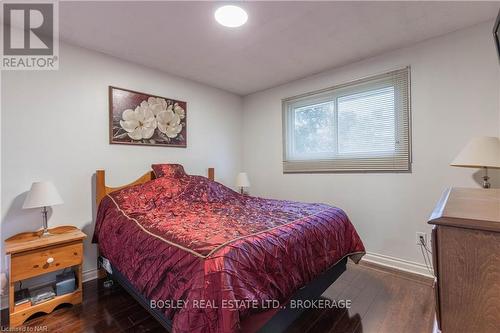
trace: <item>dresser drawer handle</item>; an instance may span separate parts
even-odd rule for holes
[[[49,264],[50,264],[54,262],[54,258],[53,257],[49,257],[46,262]]]

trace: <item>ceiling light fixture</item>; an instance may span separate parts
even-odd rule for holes
[[[248,16],[245,10],[237,6],[231,5],[227,5],[221,7],[216,10],[214,16],[217,22],[223,26],[232,28],[239,27],[246,23],[248,19]]]

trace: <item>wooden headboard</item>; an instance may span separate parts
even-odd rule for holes
[[[96,202],[98,207],[103,198],[110,193],[122,189],[126,187],[135,185],[142,184],[155,178],[153,171],[149,171],[144,174],[133,182],[121,186],[115,187],[110,187],[106,186],[105,174],[105,170],[96,170]],[[215,173],[214,168],[208,168],[208,173],[207,175],[210,180],[215,180]]]

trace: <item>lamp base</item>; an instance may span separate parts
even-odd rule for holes
[[[491,188],[491,183],[487,180],[489,180],[489,177],[488,176],[484,176],[483,179],[483,185],[482,183],[483,188],[487,189]]]
[[[488,175],[488,169],[489,168],[485,167],[484,168],[485,173],[483,177],[483,182],[482,187],[486,189],[488,189],[492,186],[491,185],[489,182],[490,177]]]
[[[48,216],[47,218],[48,212],[47,207],[44,206],[42,209],[43,227],[42,225],[43,230],[42,235],[41,233],[40,237],[47,237],[52,235],[48,230]]]
[[[41,239],[43,237],[48,237],[54,235],[47,230],[49,229],[44,229],[42,233],[40,235]]]

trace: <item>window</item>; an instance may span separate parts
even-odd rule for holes
[[[284,162],[284,172],[341,172],[410,171],[410,133],[409,68],[399,70],[331,88],[283,100]]]

